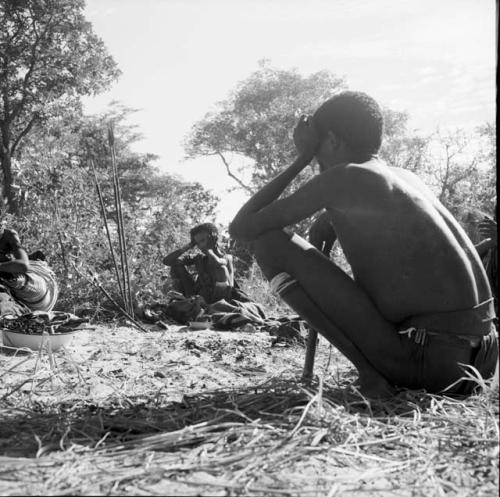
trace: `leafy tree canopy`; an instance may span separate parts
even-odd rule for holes
[[[103,41],[93,32],[91,24],[84,17],[84,0],[4,0],[0,6],[0,157],[3,173],[4,194],[12,211],[17,212],[18,204],[12,177],[11,161],[23,139],[27,136],[36,124],[43,122],[52,115],[57,114],[61,100],[67,106],[79,107],[79,96],[95,94],[105,89],[120,75],[116,64],[107,51]]]
[[[327,71],[321,71],[306,77],[302,76],[295,70],[283,70],[271,68],[266,61],[262,61],[258,70],[253,73],[238,85],[228,98],[217,105],[216,109],[194,125],[185,145],[187,157],[192,158],[200,156],[214,155],[220,158],[228,173],[238,184],[240,188],[252,193],[292,161],[295,152],[291,134],[296,123],[301,114],[310,114],[326,99],[336,91],[345,88],[344,80]],[[232,162],[235,157],[237,165],[233,166]]]

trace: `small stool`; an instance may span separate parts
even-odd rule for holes
[[[327,212],[323,212],[320,216],[316,218],[309,231],[309,240],[312,245],[322,253],[325,257],[330,258],[330,254],[337,237],[336,233],[331,224],[331,221]],[[312,380],[313,374],[315,355],[318,337],[318,332],[314,329],[310,327],[308,334],[306,345],[306,354],[302,377],[303,381],[308,383]]]
[[[306,345],[306,350],[304,366],[303,370],[302,379],[304,382],[308,383],[312,380],[313,376],[314,363],[317,343],[318,339],[318,333],[314,328],[310,328],[308,333]]]

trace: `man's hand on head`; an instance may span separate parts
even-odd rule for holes
[[[297,125],[294,130],[293,135],[294,142],[298,152],[300,155],[307,156],[311,161],[319,147],[319,139],[312,116],[301,116]]]

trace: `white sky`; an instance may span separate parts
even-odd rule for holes
[[[182,142],[193,124],[231,91],[236,84],[258,68],[258,60],[268,58],[273,66],[286,69],[295,67],[304,75],[324,69],[345,77],[350,88],[365,91],[382,103],[394,109],[408,111],[411,117],[410,126],[423,131],[432,131],[437,127],[469,127],[495,119],[496,31],[496,13],[494,0],[141,0],[87,0],[86,14],[96,32],[104,41],[123,73],[108,93],[84,101],[88,112],[101,112],[113,99],[140,110],[132,118],[145,137],[135,148],[139,151],[155,153],[161,157],[158,164],[162,169],[197,181],[224,197],[220,209],[220,221],[225,222],[231,219],[244,198],[241,193],[227,194],[226,189],[233,184],[215,157],[185,162]]]

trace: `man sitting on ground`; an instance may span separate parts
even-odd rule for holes
[[[258,263],[276,291],[297,313],[341,351],[357,367],[361,391],[370,397],[390,395],[396,387],[460,394],[470,393],[475,383],[464,379],[467,365],[473,366],[486,379],[493,375],[498,357],[498,344],[493,322],[495,318],[491,291],[484,268],[472,243],[457,222],[424,184],[412,172],[386,166],[377,156],[383,134],[383,118],[378,104],[365,93],[348,91],[336,95],[322,104],[312,117],[302,117],[293,134],[299,157],[291,165],[252,197],[239,211],[230,226],[232,238],[253,242],[253,249]],[[285,228],[314,214],[325,208],[354,275],[353,280],[312,245]],[[279,199],[281,193],[315,157],[320,166],[320,173],[288,197]]]

